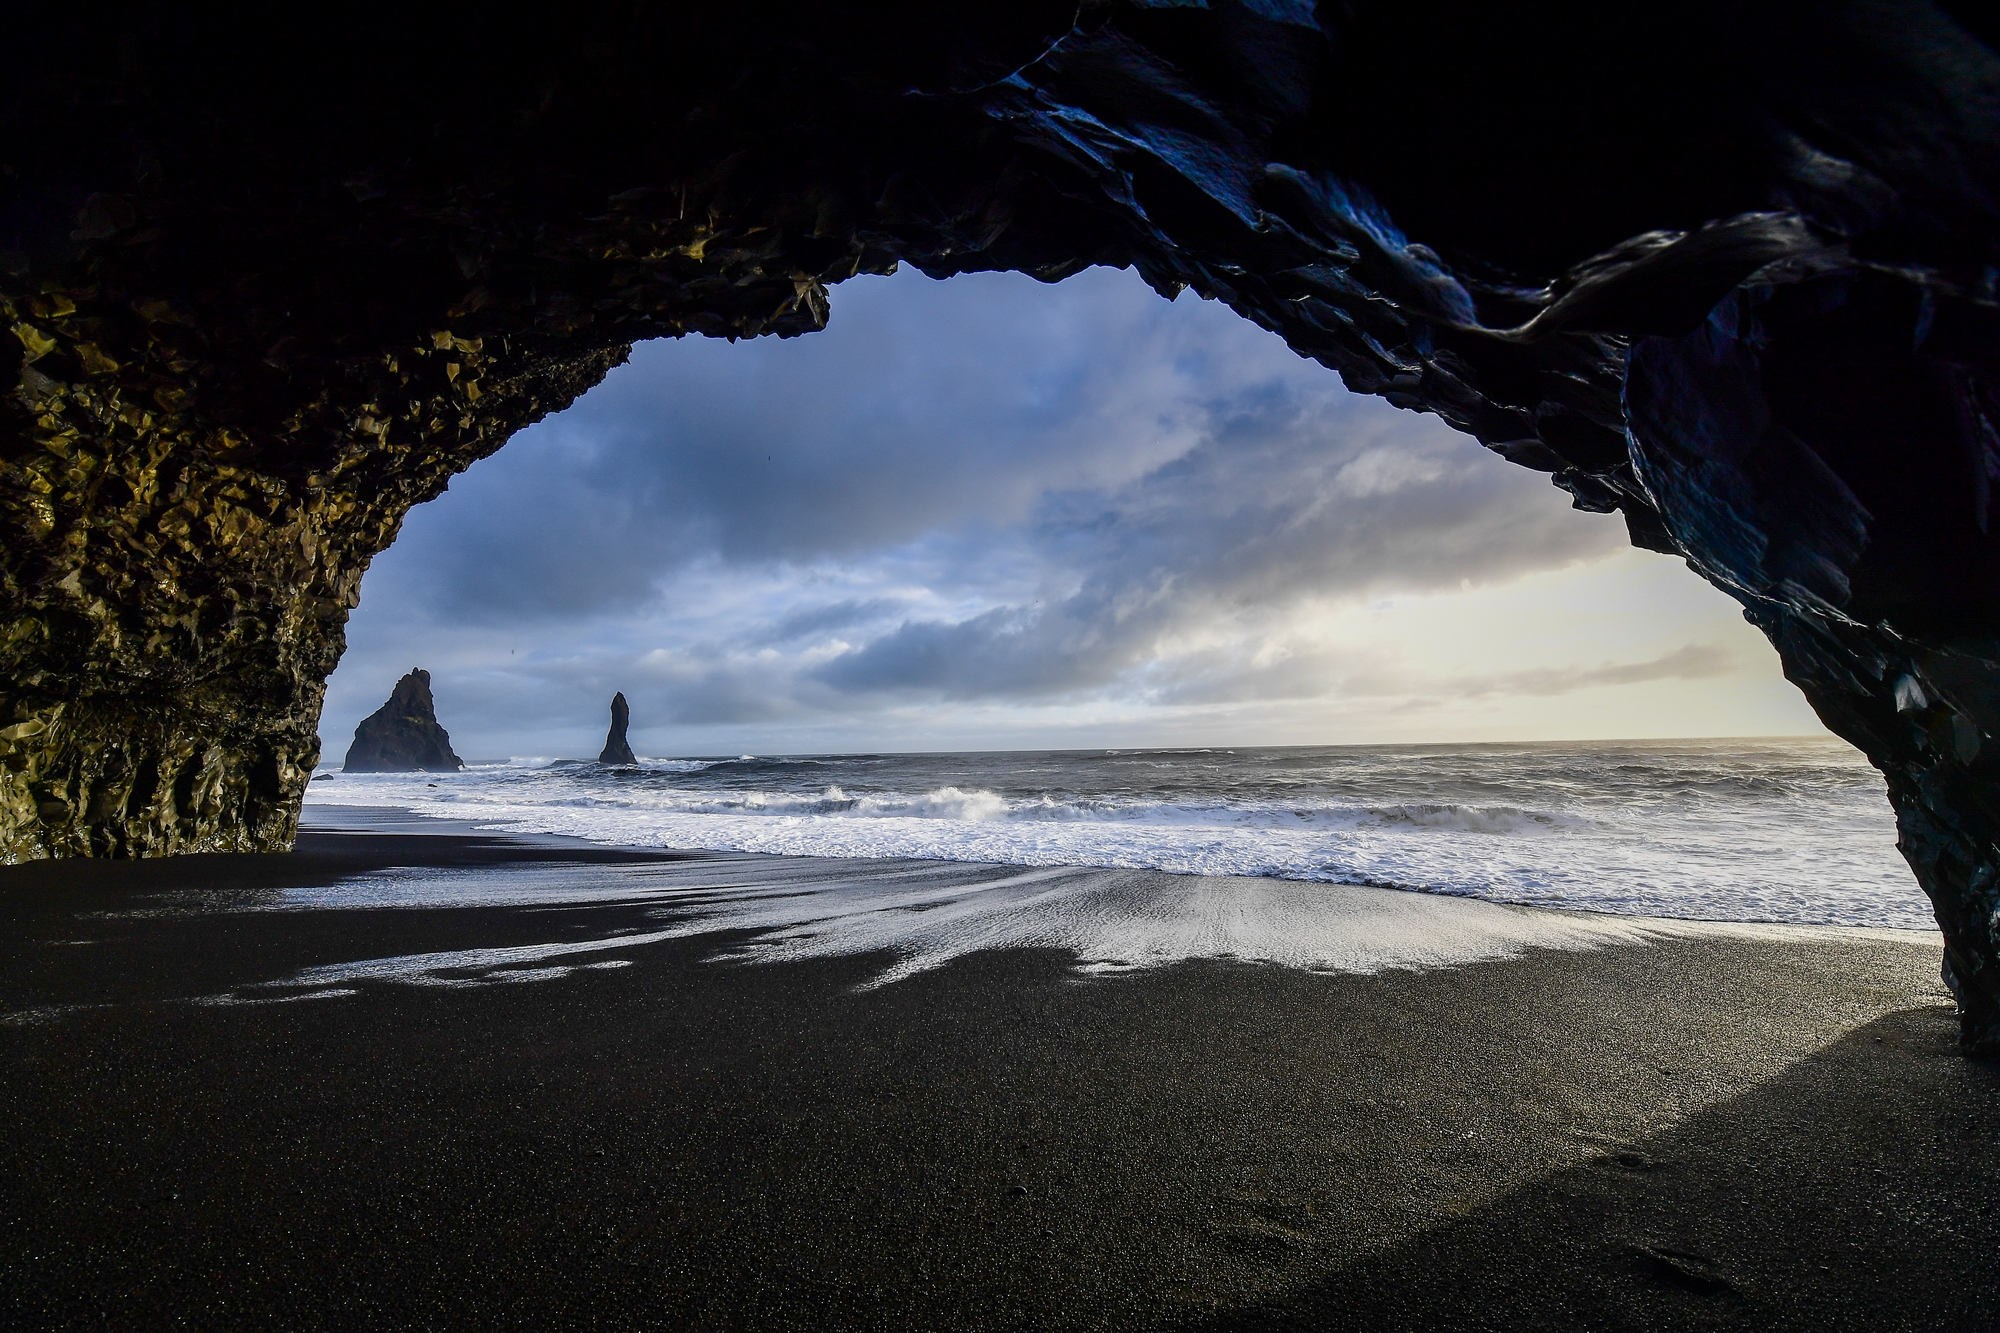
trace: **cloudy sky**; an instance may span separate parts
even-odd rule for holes
[[[1669,558],[1630,549],[1619,517],[1577,513],[1543,476],[1509,466],[1436,421],[1346,393],[1338,379],[1215,303],[1161,300],[1128,272],[1097,269],[1050,287],[1018,275],[973,275],[938,284],[912,271],[840,285],[827,332],[784,342],[655,341],[570,410],[525,432],[409,516],[400,539],[369,571],[322,722],[327,762],[339,762],[356,726],[410,666],[432,670],[441,718],[465,758],[595,755],[614,689],[631,699],[636,750],[650,755],[1206,744],[1267,744],[1799,734],[1821,729],[1734,606]]]

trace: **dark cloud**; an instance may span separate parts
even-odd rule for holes
[[[1335,656],[1287,647],[1287,624],[1312,607],[1355,598],[1496,584],[1606,554],[1625,545],[1616,519],[1574,513],[1542,477],[1508,466],[1437,422],[1346,394],[1335,377],[1215,304],[1161,301],[1130,274],[1097,269],[1050,288],[1015,275],[979,275],[937,284],[912,273],[842,285],[828,332],[793,341],[651,343],[572,409],[528,431],[409,516],[401,541],[376,561],[329,697],[329,740],[376,705],[393,675],[421,657],[467,730],[492,735],[590,731],[614,688],[631,696],[638,726],[806,725],[947,701],[994,707],[1099,698],[1141,703],[1223,702],[1361,692],[1398,673],[1359,647]],[[1700,669],[1698,648],[1642,665],[1491,677],[1489,690],[1546,693],[1596,672]]]
[[[833,327],[814,337],[731,344],[696,338],[645,344],[598,389],[453,482],[449,500],[412,516],[402,547],[422,550],[421,582],[404,577],[419,564],[406,556],[378,578],[385,593],[423,601],[433,616],[466,621],[570,618],[648,598],[678,571],[707,558],[734,564],[860,557],[951,526],[969,532],[1016,522],[1047,489],[1117,481],[1183,450],[1204,394],[1270,368],[1331,380],[1218,306],[1175,312],[1129,275],[1097,270],[1052,287],[1009,275],[977,275],[941,285],[909,271],[890,279],[856,279],[835,291]]]
[[[833,632],[850,630],[892,619],[907,608],[907,602],[879,597],[863,600],[847,599],[794,612],[766,625],[751,628],[743,637],[745,642],[760,647],[795,643],[801,639],[823,636]]]
[[[1550,503],[1538,477],[1507,475],[1473,445],[1425,418],[1383,417],[1372,407],[1278,384],[1261,384],[1206,406],[1204,427],[1187,453],[1116,488],[1051,494],[1018,538],[1050,554],[1052,569],[1075,577],[1079,586],[1058,597],[997,607],[962,620],[913,620],[815,669],[816,678],[843,691],[928,691],[945,698],[1036,697],[1107,687],[1156,659],[1165,640],[1199,626],[1272,618],[1299,601],[1488,584],[1604,553],[1623,541],[1613,522],[1591,522]]]

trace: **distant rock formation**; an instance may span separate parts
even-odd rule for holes
[[[451,748],[448,734],[436,719],[429,672],[415,668],[398,682],[388,702],[358,726],[343,766],[345,772],[436,772],[460,770],[464,765]]]
[[[629,708],[623,692],[617,692],[610,705],[611,723],[606,742],[598,760],[602,764],[632,765],[638,762],[628,742]]]

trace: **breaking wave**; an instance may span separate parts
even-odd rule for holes
[[[312,806],[392,806],[508,831],[567,835],[606,843],[839,857],[912,857],[1031,866],[1094,866],[1386,886],[1511,902],[1679,918],[1930,928],[1929,911],[1899,855],[1879,775],[1839,742],[1805,740],[1658,744],[1047,752],[1005,754],[678,758],[613,768],[581,760],[519,759],[445,775],[319,773],[307,794]]]

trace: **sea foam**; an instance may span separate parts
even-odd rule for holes
[[[1626,745],[1416,747],[646,760],[635,770],[581,763],[513,762],[442,775],[327,775],[309,788],[312,806],[387,805],[513,832],[562,834],[604,843],[823,857],[906,857],[1038,867],[1085,866],[1401,888],[1435,894],[1667,918],[1929,929],[1929,910],[1900,857],[1880,778],[1853,752],[1832,741],[1727,742]]]
[[[1055,950],[1082,974],[1106,975],[1204,960],[1350,975],[1445,968],[1512,958],[1534,949],[1577,951],[1698,936],[1807,937],[1833,929],[1665,921],[1541,910],[1351,886],[1054,866],[1031,868],[929,862],[723,856],[594,866],[529,861],[500,868],[401,869],[354,876],[330,885],[283,890],[254,911],[620,904],[641,907],[647,924],[587,938],[379,957],[317,966],[198,998],[200,1004],[240,1005],[341,998],[370,983],[465,989],[555,980],[580,971],[624,968],[669,941],[708,936],[722,941],[706,955],[711,961],[756,964],[862,957],[884,959],[857,983],[864,990],[900,982],[975,952],[1014,949]]]

